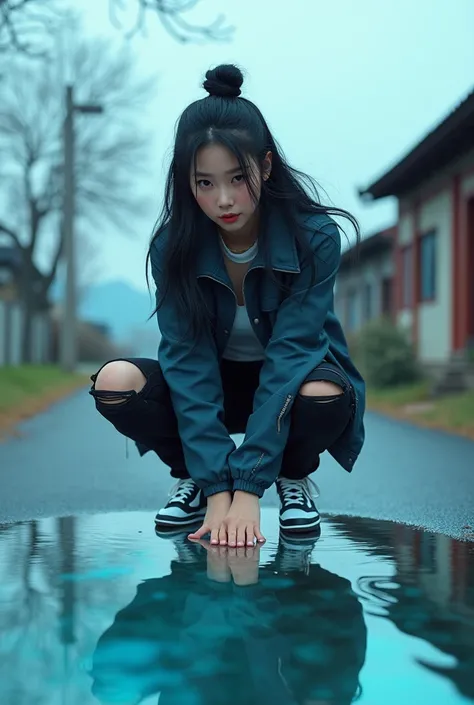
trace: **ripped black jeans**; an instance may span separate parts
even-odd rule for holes
[[[97,409],[120,433],[134,441],[141,455],[153,450],[166,465],[170,467],[172,477],[182,480],[189,477],[186,467],[176,419],[168,388],[158,361],[144,358],[122,358],[138,367],[147,380],[141,392],[130,391],[119,392],[95,390],[95,382],[100,371],[90,377],[93,383],[90,394],[94,397]],[[344,431],[352,415],[352,391],[347,380],[335,366],[325,361],[304,381],[326,381],[335,383],[342,388],[342,394],[317,397],[298,395],[293,406],[289,437],[283,457],[280,476],[292,479],[303,479],[318,468],[320,455],[332,445]],[[224,393],[224,421],[229,434],[245,433],[248,418],[252,412],[254,394],[258,386],[261,362],[238,362],[223,360],[220,368]]]

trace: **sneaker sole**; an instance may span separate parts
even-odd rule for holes
[[[318,519],[310,523],[300,524],[296,524],[288,525],[280,521],[280,529],[286,533],[303,533],[307,532],[312,531],[320,527],[321,520],[319,516]]]
[[[197,522],[205,516],[206,510],[204,510],[201,512],[192,516],[181,519],[177,519],[173,517],[155,517],[155,526],[175,527],[179,527],[186,526],[193,524]]]

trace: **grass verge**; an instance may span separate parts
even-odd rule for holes
[[[86,375],[66,373],[56,366],[50,365],[24,365],[16,367],[0,367],[0,439],[12,431],[18,423],[46,409],[52,404],[87,383]]]
[[[399,419],[408,420],[420,426],[448,431],[474,440],[474,390],[435,398],[430,397],[428,384],[420,384],[397,387],[393,389],[385,390],[367,389],[367,405],[368,409],[380,412]]]

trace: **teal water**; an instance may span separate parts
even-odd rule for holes
[[[156,537],[151,514],[139,513],[71,517],[0,526],[0,701],[5,705],[88,705],[94,703],[133,705],[344,705],[355,702],[365,705],[451,705],[474,702],[474,545],[386,522],[340,517],[325,519],[320,540],[294,544],[278,538],[276,509],[263,510],[263,528],[269,541],[260,551],[208,551],[209,546],[191,545],[183,536]]]

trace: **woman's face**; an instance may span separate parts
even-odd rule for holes
[[[248,225],[253,221],[260,197],[262,179],[259,168],[256,162],[250,162],[249,174],[253,188],[254,194],[250,193],[242,171],[235,155],[223,146],[215,144],[204,147],[198,151],[196,161],[196,171],[192,170],[190,177],[191,188],[198,204],[204,213],[225,232],[237,234],[241,231],[248,231]],[[271,154],[266,157],[269,169],[265,172],[264,179],[271,166]]]

